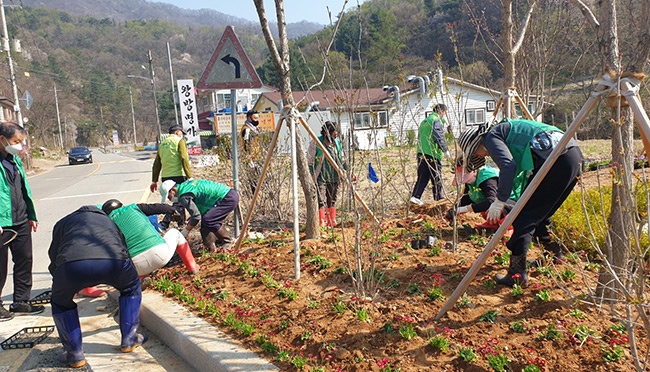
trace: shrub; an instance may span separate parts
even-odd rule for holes
[[[584,194],[584,200],[586,215],[583,209],[583,193],[579,192],[572,193],[552,217],[553,231],[560,241],[569,242],[573,250],[577,251],[584,250],[593,257],[595,255],[594,244],[603,247],[607,230],[603,215],[608,217],[611,209],[612,186],[608,185],[600,188],[587,190]],[[647,198],[645,188],[642,182],[636,182],[634,192],[638,214],[644,219],[647,219]],[[649,246],[648,237],[645,233],[640,243],[643,249]],[[595,240],[595,243],[592,238],[592,232]],[[593,231],[589,231],[590,226]]]

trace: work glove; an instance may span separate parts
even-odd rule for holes
[[[466,205],[468,206],[463,206],[459,207],[457,211],[457,215],[464,214],[464,213],[473,212],[473,207],[472,209],[471,205]]]
[[[497,199],[489,207],[486,219],[488,223],[497,224],[500,219],[501,215],[502,212],[505,206],[505,202],[501,201]]]
[[[189,235],[189,230],[186,229],[188,228],[183,228],[181,231],[181,235],[182,233],[183,237],[187,239],[188,233]]]
[[[156,182],[152,182],[150,185],[150,192],[153,193],[157,190],[158,186],[157,188],[157,184]]]

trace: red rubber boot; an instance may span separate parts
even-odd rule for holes
[[[188,270],[193,274],[199,273],[199,265],[196,263],[188,243],[187,242],[177,246],[176,251]]]

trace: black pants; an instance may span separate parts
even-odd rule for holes
[[[28,221],[19,225],[7,227],[7,228],[15,230],[17,234],[16,238],[7,245],[0,246],[0,293],[5,285],[8,273],[8,253],[11,249],[12,259],[14,264],[13,271],[13,279],[14,285],[13,302],[24,302],[30,299],[32,284],[32,267],[33,257],[31,227]],[[0,298],[0,305],[2,300]]]
[[[183,218],[178,224],[179,228],[180,227],[184,226],[185,220],[185,208],[177,202],[171,204],[180,214]],[[160,223],[160,227],[165,230],[169,228],[171,221],[172,214],[165,214],[162,221]],[[161,179],[163,183],[167,180],[173,180],[177,185],[186,181],[186,177],[182,176],[177,176],[173,177],[162,177]]]
[[[441,175],[442,167],[441,161],[430,156],[421,154],[417,154],[418,159],[417,178],[412,194],[413,197],[420,199],[430,180],[432,182],[433,194],[434,200],[439,200],[443,198],[442,191]]]
[[[513,223],[513,234],[505,246],[516,256],[527,253],[534,234],[543,240],[549,237],[546,229],[551,217],[561,205],[571,192],[577,181],[577,177],[581,174],[582,153],[577,146],[568,149],[565,153],[560,156],[544,178]],[[539,170],[535,168],[535,173]]]

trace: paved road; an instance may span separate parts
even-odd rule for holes
[[[93,153],[95,163],[83,165],[60,165],[48,172],[29,177],[29,182],[34,196],[39,225],[38,231],[33,234],[34,244],[34,283],[32,295],[36,295],[51,288],[51,277],[47,269],[49,262],[47,253],[54,224],[62,217],[83,205],[100,204],[111,198],[118,198],[125,204],[147,200],[152,160],[151,153],[104,154],[94,148]],[[119,353],[119,328],[114,319],[115,302],[104,296],[97,299],[80,298],[78,302],[84,339],[84,347],[90,370],[97,371],[191,371],[176,354],[153,336],[143,349],[130,354]],[[56,355],[62,351],[55,332],[33,349],[12,350],[0,351],[0,371],[44,370],[62,370],[56,360]],[[3,323],[0,329],[0,340],[4,340],[25,327],[53,325],[49,304],[44,313],[34,316],[25,316]],[[7,304],[12,301],[13,285],[12,264],[2,296],[3,303]]]

